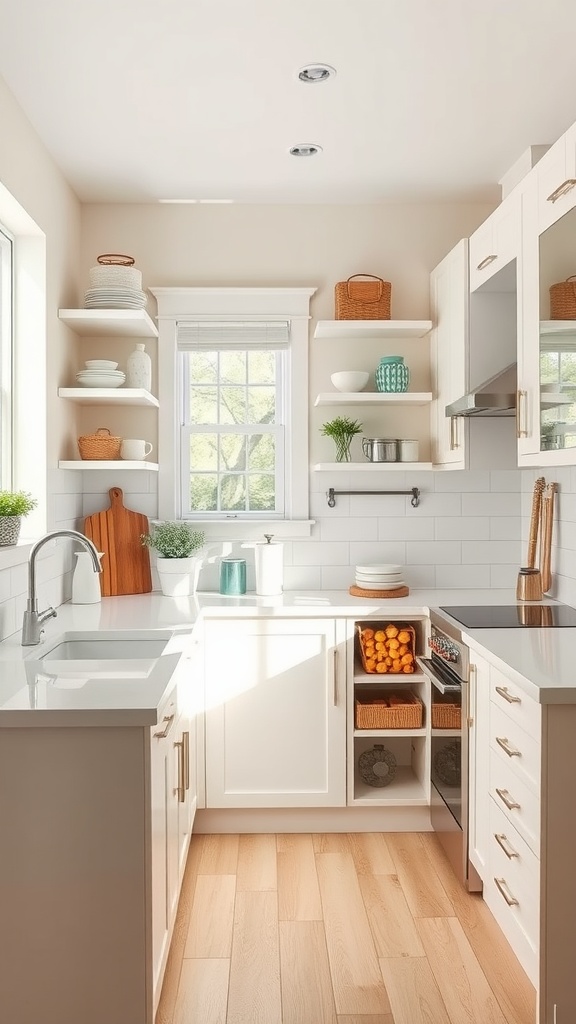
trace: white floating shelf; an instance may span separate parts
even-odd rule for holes
[[[340,320],[326,321],[322,320],[317,322],[314,333],[314,338],[345,338],[354,339],[369,338],[422,338],[432,330],[432,320]]]
[[[576,334],[576,320],[549,320],[540,322],[540,335],[572,335]]]
[[[367,461],[363,463],[347,462],[325,463],[315,464],[313,468],[316,471],[345,472],[369,472],[398,471],[409,472],[414,470],[421,471],[433,470],[433,464],[430,462],[399,462],[375,463]]]
[[[133,310],[127,309],[60,309],[58,314],[60,319],[79,335],[94,337],[115,336],[150,338],[158,336],[158,329],[148,314],[144,309]]]
[[[146,390],[138,388],[80,388],[58,388],[59,397],[83,404],[94,405],[131,405],[159,407],[159,400]]]
[[[151,463],[146,461],[112,460],[76,460],[72,461],[59,461],[58,466],[61,469],[88,471],[95,470],[142,470],[152,472],[158,472],[159,467],[157,463]]]
[[[339,392],[319,393],[315,400],[315,406],[328,405],[381,405],[404,406],[422,406],[432,402],[432,393],[412,393],[406,392],[398,393],[364,392],[349,393]]]

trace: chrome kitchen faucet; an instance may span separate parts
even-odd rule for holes
[[[29,555],[28,578],[28,595],[27,606],[23,619],[21,646],[30,646],[39,644],[44,631],[41,627],[43,622],[52,617],[56,617],[57,611],[51,607],[38,613],[38,602],[36,596],[36,586],[35,569],[37,553],[48,541],[62,537],[68,537],[81,543],[91,554],[95,573],[99,573],[101,568],[97,550],[93,543],[81,533],[71,530],[59,530],[48,533],[33,545]]]

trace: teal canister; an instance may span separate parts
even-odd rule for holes
[[[404,358],[401,356],[384,356],[380,360],[375,372],[375,380],[377,391],[391,393],[406,392],[408,388],[410,380],[410,372],[408,367],[404,363]]]
[[[219,591],[221,595],[230,596],[242,595],[246,593],[246,560],[239,558],[223,558],[221,562],[220,571],[220,584]]]

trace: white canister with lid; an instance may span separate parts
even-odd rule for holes
[[[265,542],[256,543],[255,551],[256,592],[258,596],[276,596],[282,594],[283,588],[283,543],[272,543],[273,534],[265,534]]]
[[[398,442],[398,454],[400,462],[417,462],[419,458],[419,444],[418,440],[408,439],[400,439]]]

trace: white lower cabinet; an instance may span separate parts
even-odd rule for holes
[[[345,638],[338,644],[337,629],[345,626],[333,619],[265,619],[207,620],[204,625],[205,679],[206,808],[337,807],[346,804],[346,677]]]
[[[485,883],[487,872],[489,841],[489,764],[488,760],[489,738],[489,715],[490,693],[489,679],[490,667],[488,662],[475,652],[471,652],[469,695],[469,798],[469,859]]]

